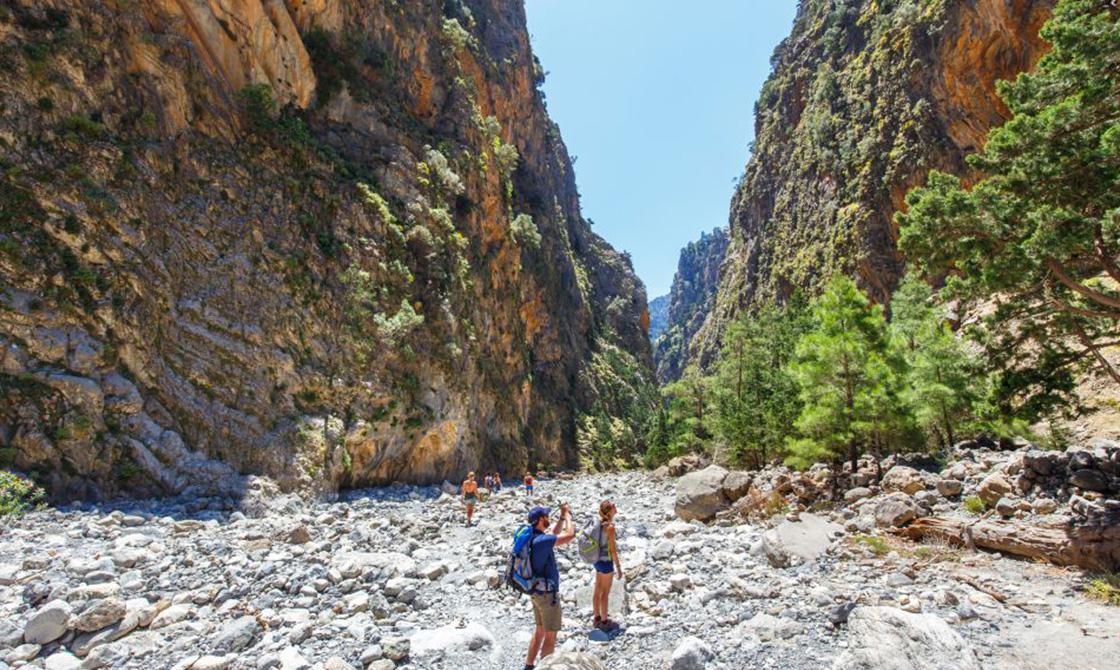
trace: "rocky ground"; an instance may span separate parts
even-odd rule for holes
[[[1085,598],[1082,571],[940,546],[912,544],[876,529],[874,500],[894,495],[870,486],[872,496],[797,514],[797,505],[752,522],[721,512],[712,524],[680,520],[674,510],[676,480],[639,472],[543,480],[533,501],[509,489],[480,506],[475,527],[466,528],[456,499],[433,488],[398,487],[352,492],[335,503],[307,503],[285,496],[252,506],[215,498],[44,510],[7,522],[0,534],[0,670],[11,668],[323,668],[520,668],[532,621],[528,602],[499,583],[512,532],[531,503],[570,502],[579,522],[588,521],[603,496],[617,501],[628,596],[615,598],[626,631],[610,642],[588,633],[590,572],[571,547],[560,551],[566,619],[559,646],[567,653],[586,652],[611,669],[866,668],[935,668],[1110,668],[1120,656],[1120,611]],[[965,488],[1008,465],[1014,453],[963,478]],[[569,667],[595,667],[588,659]]]

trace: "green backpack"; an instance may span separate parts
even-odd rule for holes
[[[601,520],[596,520],[581,530],[578,536],[578,550],[581,558],[585,563],[594,564],[603,559],[603,555],[608,551]]]

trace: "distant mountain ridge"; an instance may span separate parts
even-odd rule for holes
[[[664,384],[680,377],[685,365],[690,358],[689,348],[693,338],[714,306],[719,282],[720,271],[729,243],[727,231],[721,227],[709,233],[702,233],[700,239],[687,245],[681,252],[671,290],[664,332],[654,341],[654,358],[658,379]]]

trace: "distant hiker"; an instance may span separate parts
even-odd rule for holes
[[[618,629],[618,624],[609,618],[609,598],[615,572],[624,579],[623,569],[618,554],[614,518],[617,512],[616,506],[610,500],[604,500],[600,505],[598,518],[579,533],[579,550],[581,558],[594,567],[594,588],[592,602],[594,614],[593,627],[606,632]]]
[[[496,493],[501,491],[503,486],[501,476],[500,474],[495,472],[492,476],[493,491]]]
[[[469,527],[472,523],[475,506],[478,500],[479,487],[475,479],[475,472],[470,472],[461,487],[462,493],[462,497],[466,510],[466,525]]]
[[[534,486],[535,481],[531,473],[526,472],[523,480],[523,484],[525,488],[526,494],[530,496],[533,494]]]
[[[492,476],[488,473],[484,476],[483,483],[483,488],[488,489],[492,489]]]
[[[528,541],[528,560],[532,577],[527,589],[531,597],[535,624],[535,631],[530,641],[524,670],[534,670],[538,654],[542,659],[552,654],[555,648],[557,634],[562,625],[562,614],[559,593],[559,574],[554,549],[570,542],[576,536],[567,504],[561,504],[560,509],[560,519],[548,534],[550,509],[537,506],[528,513],[528,522],[531,529],[531,535]]]

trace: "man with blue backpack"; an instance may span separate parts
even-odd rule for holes
[[[559,594],[559,576],[554,549],[572,541],[576,535],[567,504],[562,504],[560,508],[560,518],[549,533],[550,509],[536,506],[527,515],[528,525],[520,528],[515,536],[507,576],[507,583],[520,592],[530,594],[536,627],[528,649],[525,670],[533,670],[538,656],[545,658],[554,652],[557,634],[561,628],[562,616]]]

